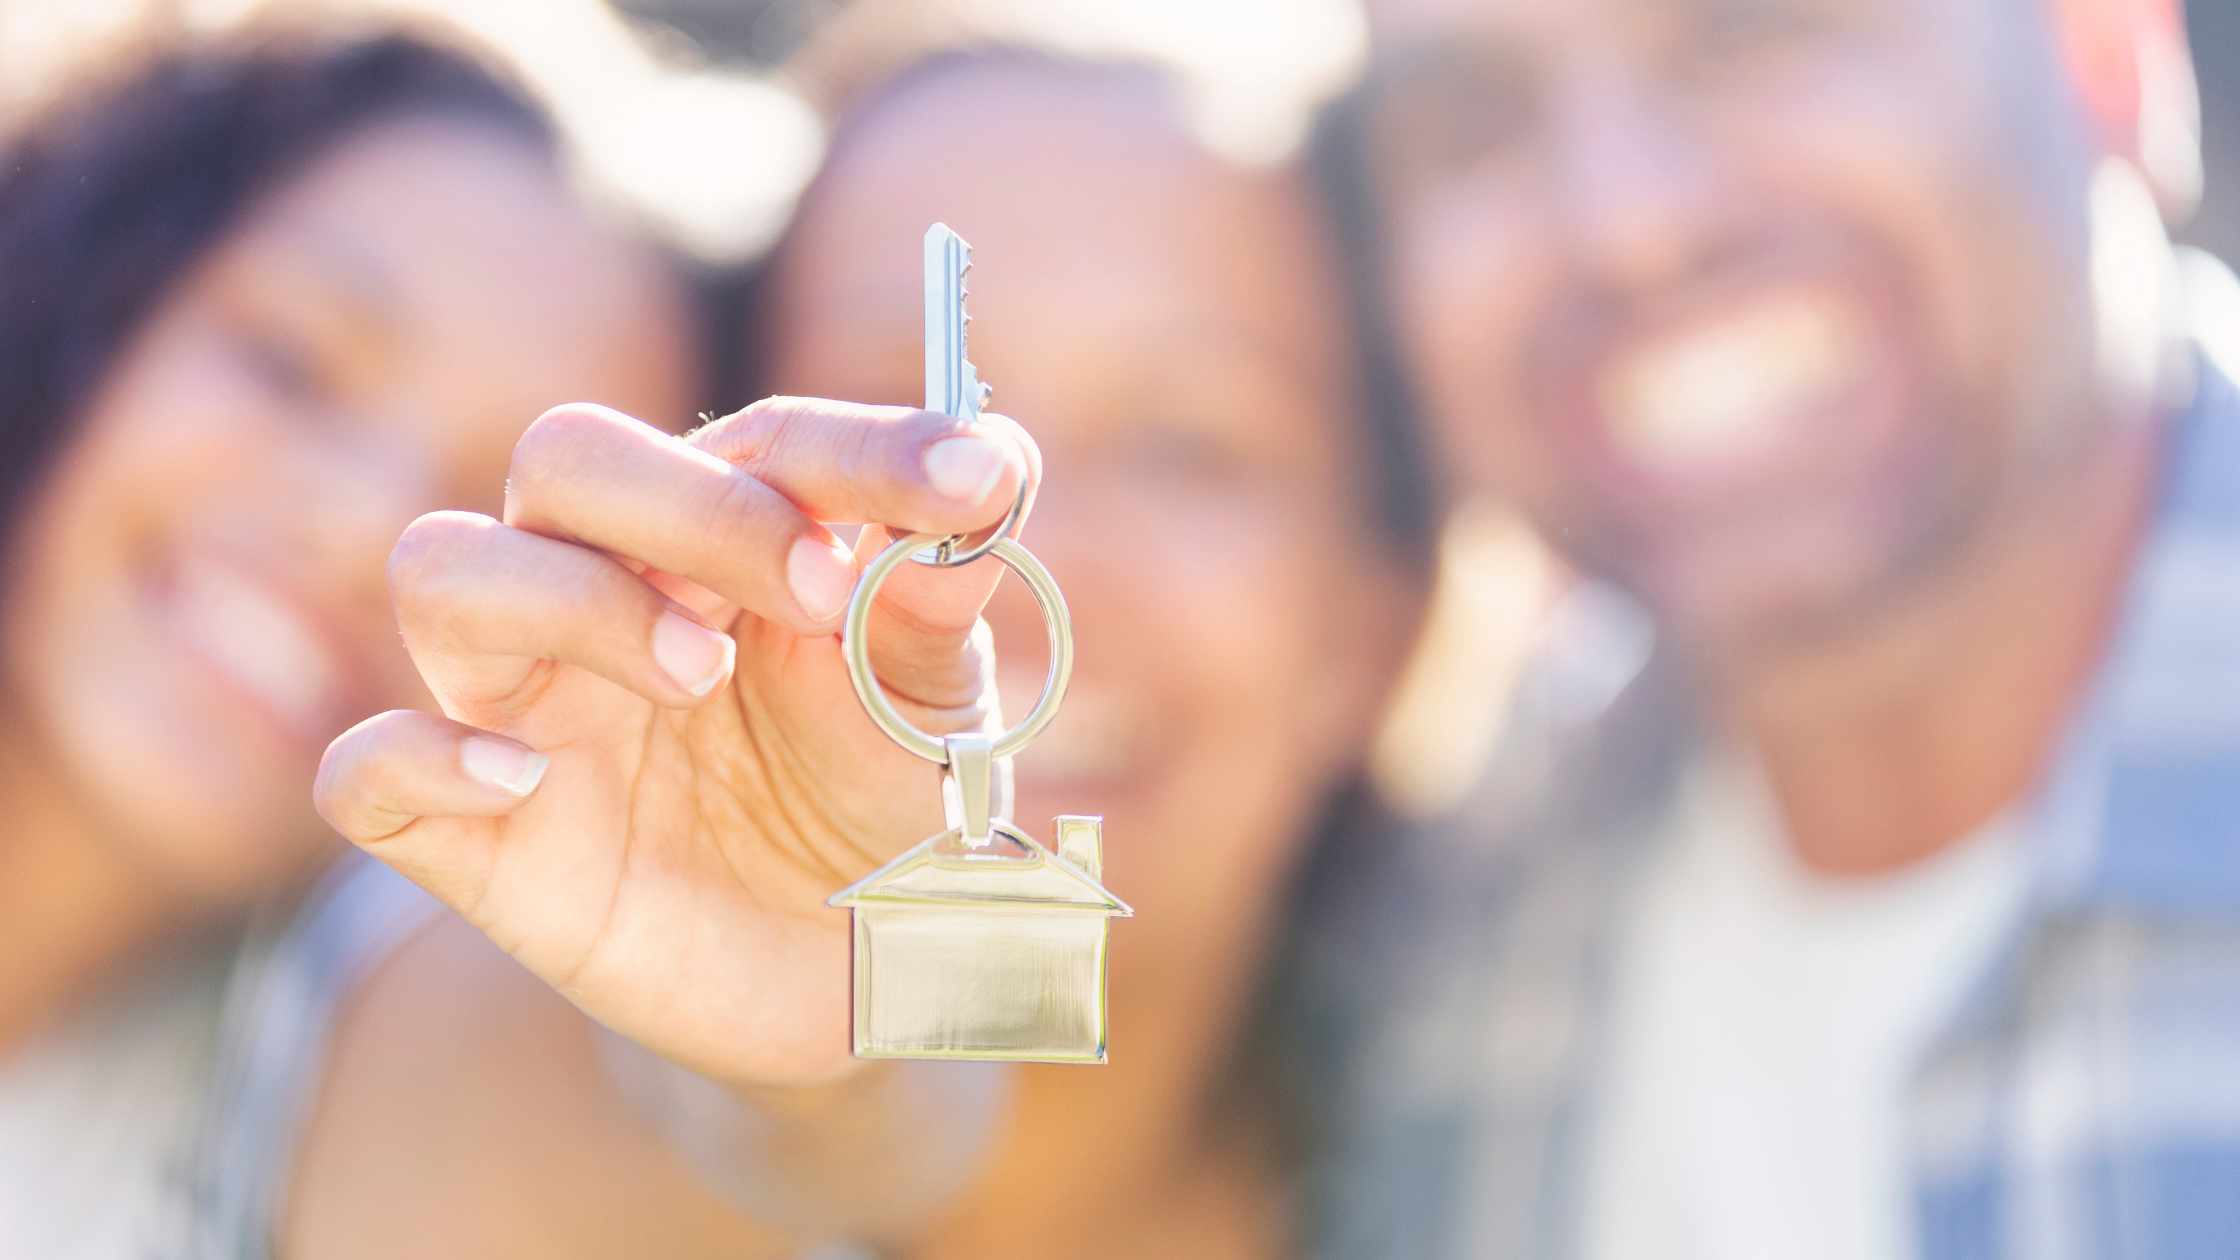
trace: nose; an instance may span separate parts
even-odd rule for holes
[[[1596,289],[1616,298],[1639,299],[1672,287],[1703,268],[1720,253],[1728,232],[1735,182],[1717,150],[1679,102],[1613,75],[1574,85],[1560,108],[1549,182],[1554,221],[1571,266]]]
[[[294,520],[300,546],[323,561],[313,569],[335,598],[386,621],[386,555],[405,525],[418,515],[442,506],[431,456],[412,443],[388,440],[377,434],[357,434],[350,440],[316,444],[295,462]]]

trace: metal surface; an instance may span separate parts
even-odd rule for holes
[[[965,302],[970,292],[965,279],[971,268],[971,246],[943,223],[930,226],[924,240],[925,409],[962,420],[976,420],[993,393],[980,379],[968,353],[970,316]],[[1027,500],[1024,483],[1004,518],[977,538],[953,534],[942,537],[931,549],[912,555],[916,563],[944,567],[963,565],[991,552],[998,538],[1017,537]]]
[[[993,742],[985,732],[962,732],[945,737],[947,775],[954,786],[958,802],[959,815],[956,820],[963,844],[976,849],[986,847],[993,842],[991,806],[994,774]]]
[[[944,224],[936,223],[929,228],[924,239],[925,356],[926,410],[965,420],[977,419],[988,394],[968,356],[968,331],[971,320],[965,305],[969,290],[965,278],[972,266],[970,245]]]
[[[914,726],[898,712],[882,690],[869,661],[868,622],[880,587],[899,565],[940,537],[920,533],[894,541],[864,570],[849,603],[842,631],[844,657],[856,695],[879,728],[907,750],[937,764],[948,764],[948,751],[942,740]],[[988,551],[1025,582],[1042,610],[1049,638],[1050,660],[1043,693],[1023,722],[993,739],[992,756],[999,758],[1015,755],[1041,733],[1054,718],[1070,680],[1074,649],[1070,614],[1054,578],[1032,553],[1015,540],[999,536]]]
[[[843,656],[857,696],[879,729],[912,753],[946,767],[943,784],[952,828],[917,845],[829,900],[853,912],[853,1051],[858,1057],[1004,1060],[1102,1064],[1107,1054],[1106,991],[1108,920],[1133,913],[1102,884],[1102,819],[1065,815],[1057,818],[1058,852],[1048,850],[995,813],[995,760],[1021,751],[1054,719],[1070,680],[1074,647],[1070,615],[1054,577],[1013,536],[1025,509],[1024,488],[1007,516],[979,540],[923,533],[895,540],[866,567],[849,601],[842,631]],[[871,666],[867,627],[882,584],[906,561],[958,566],[992,554],[1025,582],[1043,612],[1050,643],[1050,665],[1042,695],[1020,725],[998,735],[970,731],[938,738],[909,723],[886,697]],[[960,419],[976,418],[986,394],[964,352],[963,272],[969,268],[969,247],[938,223],[926,236],[927,406]]]
[[[995,820],[993,845],[975,851],[956,830],[929,839],[829,901],[854,911],[852,1049],[858,1057],[1001,1060],[1096,1064],[1107,1058],[1106,988],[1109,920],[1133,913],[1075,861],[1052,853],[1007,822]],[[1074,852],[1096,851],[1100,820],[1074,817],[1057,822]]]
[[[998,539],[1016,539],[1023,519],[1027,500],[1027,488],[1024,481],[1005,516],[997,523],[980,532],[977,536],[948,534],[932,547],[912,555],[913,562],[934,567],[960,567],[992,552]]]

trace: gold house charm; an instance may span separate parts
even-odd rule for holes
[[[853,910],[853,1050],[858,1057],[1103,1063],[1106,1059],[1106,981],[1108,920],[1133,911],[1101,884],[1101,818],[1062,815],[1056,820],[1057,850],[1054,854],[1002,820],[993,821],[992,842],[973,849],[956,829],[933,837],[831,898],[828,904]]]

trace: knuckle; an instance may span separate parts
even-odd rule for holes
[[[387,576],[393,602],[401,609],[423,607],[458,569],[462,559],[485,539],[496,524],[491,518],[461,511],[441,511],[423,515],[408,525],[392,548],[387,565]]]
[[[550,408],[529,425],[515,443],[509,469],[509,485],[534,486],[566,475],[568,471],[584,463],[607,445],[617,428],[630,422],[613,410],[590,403],[571,403]]]
[[[694,435],[693,444],[754,476],[767,467],[774,454],[798,428],[806,403],[802,399],[786,396],[771,396],[757,401]]]
[[[695,516],[708,523],[720,554],[753,558],[774,552],[781,495],[751,476],[734,476],[711,482],[706,492],[709,500]]]

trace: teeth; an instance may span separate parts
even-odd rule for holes
[[[1626,356],[1602,378],[1599,400],[1612,425],[1613,436],[1634,458],[1651,465],[1680,466],[1718,462],[1771,444],[1819,403],[1854,383],[1863,371],[1864,345],[1855,324],[1831,301],[1802,294],[1762,301],[1740,315]]]
[[[315,726],[335,705],[341,686],[341,671],[316,631],[286,603],[259,585],[221,567],[189,562],[179,569],[178,623],[204,652],[244,686],[258,694],[270,706],[305,727]]]

